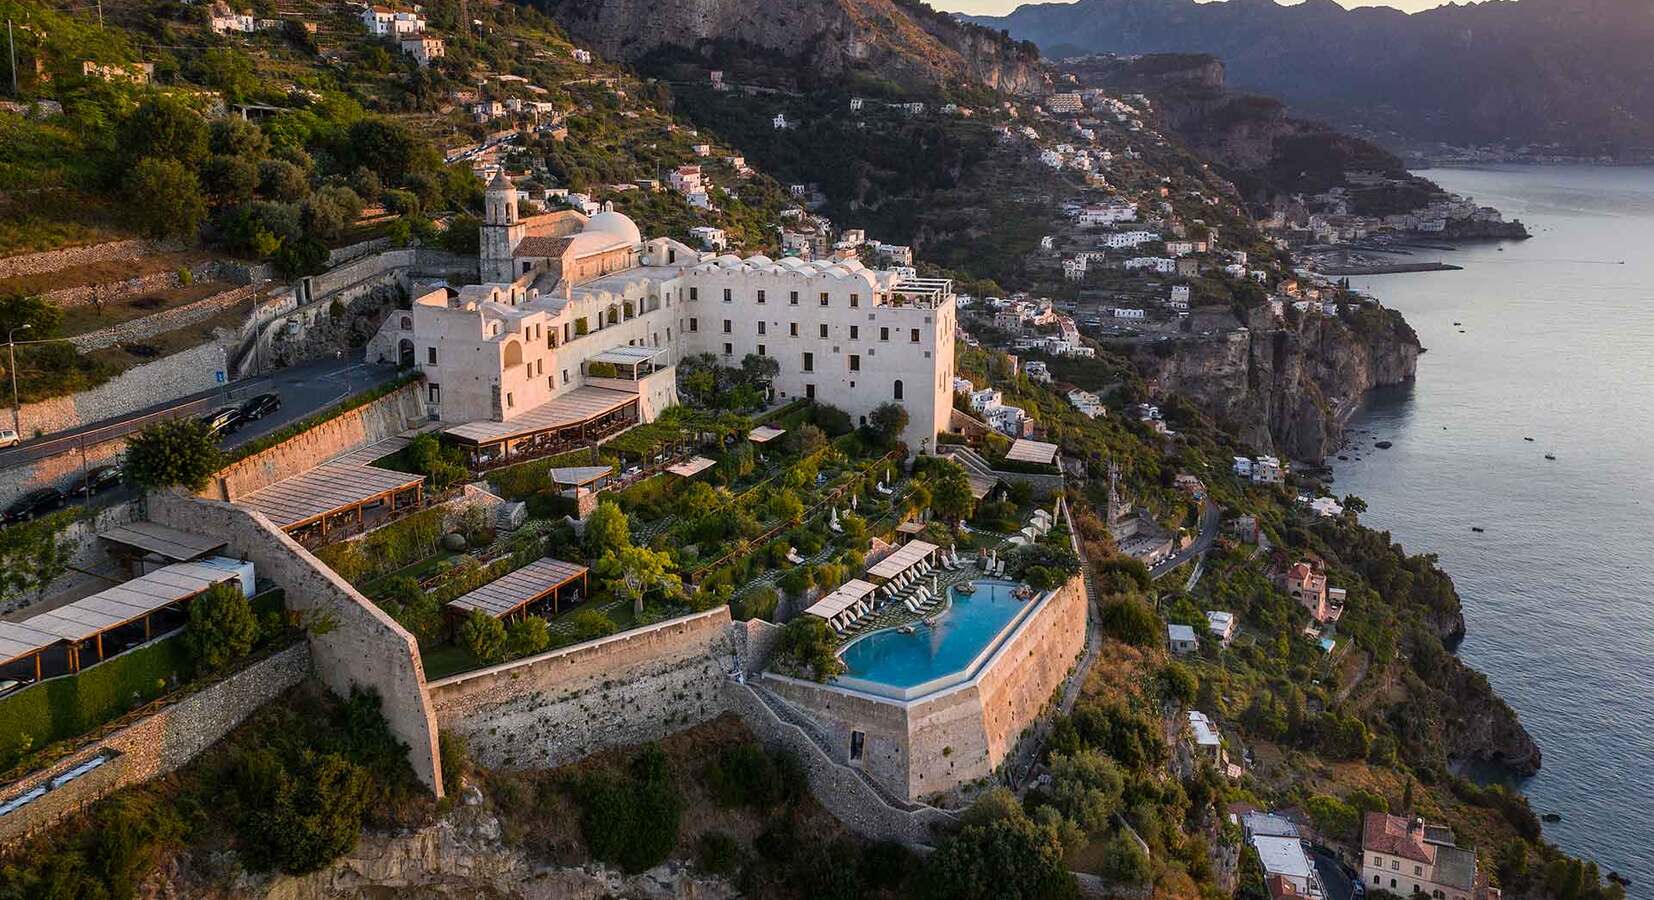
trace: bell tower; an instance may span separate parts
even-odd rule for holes
[[[483,282],[512,282],[516,276],[513,264],[513,252],[524,236],[524,228],[518,212],[518,193],[510,179],[500,170],[488,184],[485,193],[485,216],[480,228],[480,246],[479,273]]]

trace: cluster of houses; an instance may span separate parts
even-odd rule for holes
[[[1266,455],[1250,458],[1237,456],[1233,458],[1233,471],[1236,476],[1250,481],[1254,484],[1276,485],[1283,484],[1288,470],[1277,457]]]
[[[1023,408],[1005,404],[1002,391],[991,387],[977,390],[971,382],[965,379],[955,379],[953,390],[968,393],[971,411],[1000,433],[1013,438],[1024,438],[1033,435],[1035,421]]]
[[[1480,869],[1474,848],[1460,847],[1451,828],[1381,811],[1368,811],[1363,817],[1360,841],[1360,884],[1367,892],[1382,891],[1399,896],[1429,897],[1433,900],[1500,900],[1501,890],[1490,885],[1486,872]],[[1229,820],[1240,827],[1248,845],[1258,854],[1271,900],[1297,900],[1329,896],[1308,848],[1314,836],[1300,810],[1265,812],[1245,804],[1235,804],[1229,808]]]
[[[362,10],[361,20],[368,34],[393,41],[403,53],[413,57],[421,67],[428,67],[432,62],[445,56],[445,44],[442,38],[428,33],[427,21],[417,8],[407,9],[371,3]]]
[[[1317,244],[1337,245],[1390,235],[1441,234],[1459,223],[1497,224],[1504,221],[1500,210],[1478,204],[1473,198],[1454,194],[1437,196],[1423,206],[1406,212],[1377,215],[1360,214],[1353,211],[1356,205],[1355,191],[1400,185],[1402,177],[1371,171],[1345,172],[1346,186],[1338,186],[1318,194],[1294,197],[1279,202],[1259,224],[1289,246]]]

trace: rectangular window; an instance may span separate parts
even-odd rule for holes
[[[1418,865],[1414,865],[1414,872],[1415,876],[1422,876],[1422,867]]]
[[[1391,869],[1394,871],[1399,871],[1400,863],[1399,865],[1399,860],[1391,860]]]
[[[763,344],[757,344],[757,355],[762,356],[767,356],[766,346]]]
[[[723,320],[723,333],[728,334],[732,333],[732,320],[727,320]]]
[[[859,308],[859,293],[851,293],[849,299],[849,306],[852,308]]]
[[[803,360],[802,367],[804,372],[814,372],[814,366],[813,353],[809,352],[805,352],[803,355]]]
[[[689,299],[693,301],[698,299],[698,287],[689,287]]]
[[[723,302],[727,303],[732,301],[732,290],[726,287],[723,291]]]
[[[756,301],[759,304],[766,304],[766,291],[762,289],[757,290]]]
[[[849,757],[851,761],[860,761],[863,757],[865,746],[865,736],[864,732],[856,730],[852,730],[850,737]]]
[[[798,323],[794,322],[790,324],[790,337],[798,337],[799,333],[798,328]]]
[[[431,382],[428,386],[428,399],[431,404],[440,404],[440,385]]]
[[[510,391],[506,395],[506,404],[507,408],[514,408],[514,396]]]
[[[428,358],[427,365],[437,365],[437,348],[431,345],[428,349]]]
[[[857,354],[851,354],[849,357],[849,371],[856,372],[860,371],[860,356]]]
[[[569,369],[562,369],[562,376],[563,384],[566,385],[570,383]]]
[[[879,341],[889,341],[889,327],[881,327]]]
[[[819,325],[819,338],[826,339],[829,335],[829,326],[824,323]]]
[[[698,332],[698,322],[697,318],[692,317],[688,320],[689,324],[689,332]]]
[[[766,335],[766,322],[761,320],[757,322],[757,333],[760,335]]]
[[[724,356],[729,356],[733,355],[733,349],[731,343],[726,342],[723,346],[724,347],[723,352]]]
[[[913,343],[920,343],[920,329],[914,328],[910,330],[910,341]]]
[[[798,305],[799,301],[799,296],[797,291],[791,291],[789,295],[789,301],[790,305]]]
[[[851,325],[849,328],[849,335],[851,340],[855,340],[859,339],[859,326]]]

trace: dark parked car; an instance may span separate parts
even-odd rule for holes
[[[241,411],[235,406],[225,406],[201,417],[200,421],[215,435],[232,433],[238,428],[242,421]]]
[[[41,488],[24,495],[12,503],[0,516],[0,522],[9,524],[31,520],[39,516],[63,507],[65,498],[62,492],[55,488]]]
[[[263,393],[249,399],[242,404],[239,410],[240,415],[243,421],[251,421],[260,419],[269,414],[279,410],[281,406],[281,401],[279,395],[275,393]]]
[[[119,465],[112,464],[92,468],[77,482],[72,491],[73,495],[91,496],[120,485],[123,479],[123,472]]]

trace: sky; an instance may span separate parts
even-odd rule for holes
[[[930,0],[931,5],[942,10],[975,14],[1005,14],[1024,2],[1048,2],[1048,0]],[[1409,12],[1414,12],[1442,5],[1447,0],[1336,0],[1345,7],[1362,6],[1390,6]]]

